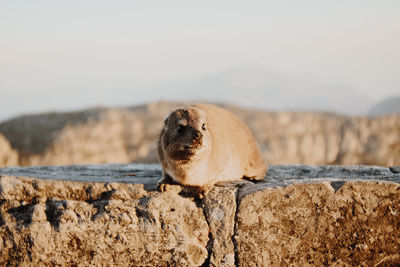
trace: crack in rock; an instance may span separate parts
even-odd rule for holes
[[[46,202],[46,208],[45,212],[47,221],[49,221],[53,228],[57,231],[59,231],[60,221],[62,215],[67,207],[67,203],[65,200],[57,201],[48,199]]]
[[[109,203],[109,201],[112,195],[115,193],[116,189],[112,189],[101,193],[101,194],[98,198],[94,200],[91,198],[88,200],[86,202],[93,205],[93,207],[97,209],[97,211],[91,218],[92,221],[96,220],[96,219],[104,213],[106,212],[105,208]]]
[[[31,204],[23,205],[13,208],[8,209],[7,212],[13,216],[16,219],[17,223],[22,225],[26,227],[27,226],[32,223],[32,217],[35,205],[37,204],[37,202],[36,198],[34,198]]]

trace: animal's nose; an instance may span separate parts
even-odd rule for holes
[[[199,131],[195,130],[193,133],[193,138],[196,139],[200,139],[202,137],[202,133]]]

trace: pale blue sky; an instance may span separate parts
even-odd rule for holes
[[[337,1],[142,1],[8,1],[0,1],[0,120],[17,114],[50,110],[66,110],[101,105],[127,105],[145,101],[162,99],[173,92],[174,86],[184,84],[240,66],[259,66],[286,77],[294,77],[328,85],[342,84],[359,92],[374,101],[400,93],[400,1],[347,0]]]

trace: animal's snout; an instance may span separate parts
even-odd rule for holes
[[[198,140],[202,138],[203,134],[199,131],[195,130],[194,132],[193,130],[193,139]]]

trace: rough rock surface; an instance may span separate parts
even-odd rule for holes
[[[208,251],[210,252],[208,266],[235,266],[235,261],[234,246],[232,237],[234,236],[234,224],[236,209],[236,190],[231,188],[216,187],[207,195],[202,204],[210,229],[210,240],[208,246]]]
[[[162,176],[159,165],[131,165],[83,165],[40,167],[11,167],[0,169],[0,265],[106,266],[267,266],[297,265],[388,266],[400,264],[400,167],[334,166],[316,166],[292,165],[272,166],[263,181],[255,184],[248,181],[217,186],[201,201],[185,193],[179,185],[171,185],[167,192],[161,193],[156,190],[156,181]]]
[[[167,262],[172,265],[187,266],[197,266],[202,264],[207,257],[208,226],[201,208],[197,207],[194,201],[180,196],[173,192],[162,193],[145,191],[143,184],[100,183],[45,180],[41,179],[19,178],[2,175],[0,185],[1,198],[0,243],[2,247],[0,254],[0,265],[10,265],[23,264],[98,266],[156,265]]]
[[[0,135],[0,167],[11,166],[17,166],[18,164],[18,152],[12,148],[10,144],[5,137],[1,134]]]
[[[246,195],[240,202],[237,225],[238,230],[235,236],[238,248],[239,264],[251,266],[281,266],[293,264],[302,265],[327,266],[345,264],[351,266],[369,266],[387,258],[398,255],[400,250],[400,185],[378,182],[371,183],[361,182],[349,182],[345,184],[336,192],[329,182],[313,184],[290,186],[278,189],[267,189]]]
[[[24,116],[0,123],[0,131],[19,153],[19,164],[24,166],[33,165],[91,164],[96,163],[156,163],[156,140],[166,114],[181,104],[176,103],[158,102],[131,108],[109,109],[101,108],[69,113],[53,113]],[[244,120],[253,132],[267,161],[271,164],[291,164],[295,163],[310,164],[362,164],[387,166],[400,164],[400,115],[394,115],[374,118],[348,117],[330,113],[302,112],[269,112],[243,109],[230,106],[225,106]]]

